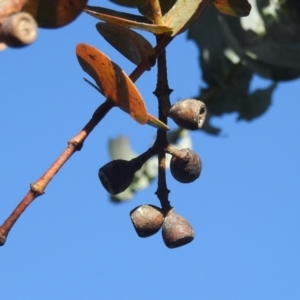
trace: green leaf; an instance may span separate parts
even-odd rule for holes
[[[243,120],[252,121],[253,119],[258,117],[265,113],[270,106],[271,105],[272,97],[274,91],[278,84],[274,83],[267,88],[265,89],[258,89],[251,94],[249,96],[245,102],[244,101],[243,106],[240,110],[239,113],[238,120]]]
[[[212,125],[211,122],[212,115],[211,114],[207,114],[206,117],[206,119],[201,129],[202,130],[209,134],[214,135],[220,135],[221,131],[221,129],[217,127]]]
[[[241,108],[244,101],[246,101],[252,75],[252,71],[241,63],[239,57],[232,52],[232,50],[227,44],[220,26],[218,22],[218,18],[219,14],[216,10],[209,7],[195,25],[190,28],[188,35],[189,39],[193,39],[201,50],[200,59],[203,80],[208,84],[207,88],[201,88],[200,95],[191,97],[205,102],[208,112],[204,125],[201,129],[210,134],[219,135],[221,130],[210,123],[212,116],[220,116],[226,113],[238,112]]]
[[[254,45],[246,47],[246,55],[254,57],[257,57],[258,60],[271,65],[296,69],[296,68],[300,69],[300,44],[290,45],[284,45],[276,43],[269,39],[265,39],[260,42]]]
[[[224,14],[232,16],[241,17],[248,16],[250,12],[251,8],[251,7],[250,3],[246,0],[211,0],[211,5],[217,9],[220,12]]]
[[[154,50],[152,46],[144,37],[133,31],[124,27],[119,26],[106,23],[97,23],[96,27],[98,31],[105,39],[107,41],[116,49],[128,59],[136,65],[140,64],[142,60],[146,60],[152,55],[154,54]]]
[[[122,13],[109,9],[87,5],[85,11],[88,14],[98,19],[106,22],[110,24],[131,28],[143,30],[151,32],[155,34],[160,34],[173,31],[167,26],[160,26],[152,24],[144,17],[126,13]]]
[[[208,87],[201,88],[199,96],[193,97],[201,100],[206,103],[209,114],[202,129],[211,134],[217,134],[221,131],[211,124],[211,117],[235,112],[239,114],[238,118],[250,121],[263,114],[270,106],[273,91],[277,85],[272,85],[266,89],[259,89],[253,93],[249,93],[249,85],[254,72],[263,77],[278,81],[290,80],[300,77],[299,55],[300,47],[300,40],[299,33],[300,21],[286,10],[278,10],[274,2],[249,0],[252,6],[250,16],[243,18],[235,18],[219,14],[216,10],[208,8],[194,26],[190,28],[188,36],[196,42],[200,49],[200,60],[203,78]]]
[[[278,42],[274,40],[274,36],[272,40],[268,30],[262,37],[251,30],[244,30],[241,22],[249,18],[255,21],[255,19],[252,15],[256,10],[252,10],[250,16],[240,20],[235,18],[220,15],[219,20],[221,23],[220,27],[227,44],[229,45],[251,71],[256,73],[263,77],[271,79],[275,81],[284,81],[294,79],[300,76],[299,56],[300,40],[296,43],[293,37],[297,37],[293,31],[293,26],[286,25],[285,31],[283,31],[281,35],[277,37]],[[287,51],[291,55],[286,55],[283,51]],[[290,34],[289,39],[288,38],[288,33]]]

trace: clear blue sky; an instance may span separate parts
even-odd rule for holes
[[[300,218],[300,178],[299,95],[300,81],[279,84],[274,94],[272,106],[266,114],[251,123],[235,121],[237,115],[231,114],[213,121],[223,128],[223,137],[213,137],[200,132],[192,133],[194,149],[203,159],[203,171],[199,180],[189,185],[178,184],[168,173],[168,184],[171,190],[170,198],[177,211],[191,222],[196,232],[195,240],[187,246],[171,250],[164,246],[160,233],[148,239],[138,239],[129,217],[130,210],[141,204],[158,204],[155,192],[156,182],[136,196],[135,200],[119,205],[113,205],[99,182],[97,174],[99,167],[109,162],[107,140],[122,135],[129,135],[134,151],[141,153],[150,145],[155,135],[155,129],[148,126],[140,126],[120,110],[114,109],[87,139],[81,152],[75,154],[49,185],[45,194],[34,202],[14,226],[4,247],[0,248],[0,274],[1,296],[4,300],[31,299],[147,299],[260,300],[300,300],[300,244],[299,240]],[[0,123],[1,138],[0,173],[0,218],[1,224],[29,189],[30,183],[35,181],[64,149],[68,140],[77,133],[88,120],[96,107],[103,101],[103,97],[81,79],[88,76],[80,68],[75,55],[75,45],[80,42],[92,44],[107,54],[129,74],[135,67],[104,41],[95,28],[96,20],[84,14],[71,25],[56,31],[40,30],[38,40],[32,45],[21,50],[9,49],[0,53],[1,114]],[[198,48],[182,34],[167,48],[170,87],[174,89],[171,102],[197,94],[202,83],[198,62]],[[151,113],[156,115],[156,100],[151,92],[155,89],[156,67],[138,80],[137,84]],[[265,87],[270,83],[257,77],[253,82],[253,87]]]

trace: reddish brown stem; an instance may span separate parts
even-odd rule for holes
[[[130,77],[133,82],[135,82],[145,71],[149,69],[149,67],[153,66],[156,60],[169,43],[173,40],[174,37],[166,36],[162,36],[160,39],[159,43],[157,45],[154,49],[154,55],[148,58],[150,59],[146,60],[143,60],[136,68],[131,74]]]
[[[46,188],[49,183],[60,169],[65,163],[75,152],[80,150],[82,146],[84,141],[87,137],[113,106],[112,102],[106,101],[97,109],[97,113],[95,113],[91,119],[78,134],[69,141],[67,147],[54,163],[51,166],[35,183],[31,184],[31,188],[26,195],[3,224],[0,228],[0,246],[4,245],[9,232],[14,224],[28,206],[32,203],[34,199],[43,194]]]
[[[114,105],[110,102],[107,99],[103,104],[98,107],[91,119],[78,134],[69,141],[67,147],[54,163],[51,166],[35,183],[31,184],[31,188],[26,195],[17,206],[11,214],[0,227],[0,246],[4,245],[9,232],[17,220],[29,205],[39,196],[43,194],[47,186],[54,176],[71,156],[83,146],[83,143],[87,137],[102,119]],[[155,48],[155,53],[152,59],[156,59],[167,45],[172,41],[173,37],[167,37],[163,36],[158,44]],[[149,66],[149,62],[144,61],[135,69],[129,77],[130,77],[133,82],[137,80]],[[1,11],[1,0],[0,1],[0,13]],[[25,2],[14,0],[17,2]]]

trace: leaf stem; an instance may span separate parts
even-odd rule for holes
[[[176,157],[177,158],[179,158],[181,160],[187,160],[186,155],[182,155],[184,154],[178,149],[177,149],[171,145],[169,144],[168,146],[164,148],[164,152]]]
[[[155,48],[154,49],[154,54],[150,57],[148,59],[144,59],[134,70],[129,77],[130,77],[133,82],[135,82],[145,71],[150,69],[149,67],[153,66],[154,65],[156,60],[164,50],[167,46],[173,39],[175,37],[168,36],[162,35],[164,36],[161,36],[159,41]]]
[[[152,12],[153,22],[156,25],[164,25],[164,22],[162,14],[159,0],[150,0],[150,4]]]
[[[157,155],[159,150],[156,144],[155,144],[147,150],[145,152],[138,156],[132,159],[132,161],[136,163],[139,167],[139,169],[141,168],[146,161],[155,155]]]

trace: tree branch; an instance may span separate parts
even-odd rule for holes
[[[30,190],[0,227],[0,246],[3,246],[11,229],[15,223],[28,206],[39,196],[43,194],[47,186],[55,175],[73,154],[81,149],[85,140],[92,131],[114,105],[110,101],[106,100],[103,104],[99,106],[88,123],[83,128],[79,133],[68,142],[68,146],[63,152],[44,174],[34,183],[30,185]],[[155,50],[155,55],[150,59],[155,60],[167,45],[171,42],[173,38],[165,36],[160,38]],[[141,61],[141,63],[132,73],[129,77],[130,77],[133,82],[137,80],[149,66],[149,61]],[[162,130],[158,130],[158,135],[161,135]],[[1,8],[1,0],[0,1],[0,10]]]
[[[159,145],[158,162],[158,187],[155,193],[159,199],[163,210],[165,213],[172,208],[168,199],[169,191],[167,187],[166,180],[166,174],[165,153],[163,149],[168,145],[167,135],[165,131],[159,130],[158,129],[155,144]],[[166,109],[170,108],[170,103],[169,96],[172,91],[168,86],[167,73],[166,58],[166,54],[165,49],[158,58],[158,67],[157,84],[156,89],[154,92],[158,100],[159,106],[159,119],[167,125],[167,116]],[[157,36],[158,44],[165,37]]]

